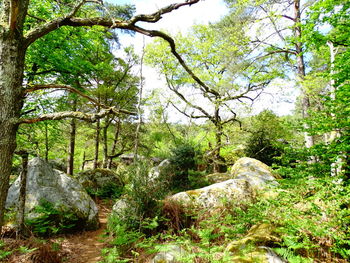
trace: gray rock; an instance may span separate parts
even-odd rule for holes
[[[179,259],[187,253],[183,248],[177,245],[169,245],[164,247],[164,251],[162,251],[157,254],[156,255],[151,262],[152,263],[175,263],[180,262]]]
[[[269,263],[287,263],[287,261],[278,256],[272,249],[267,247],[261,246],[258,248],[262,248],[266,250],[266,255],[268,262]]]
[[[135,208],[135,206],[127,196],[122,196],[121,198],[117,200],[113,206],[112,211],[113,215],[117,216],[121,221],[128,220],[133,220],[137,218],[137,212]]]
[[[89,229],[97,228],[98,224],[98,210],[97,206],[77,180],[67,175],[60,171],[53,169],[50,164],[39,158],[35,158],[29,161],[28,168],[26,202],[25,210],[27,218],[35,219],[38,215],[33,212],[33,209],[43,201],[45,201],[53,204],[56,209],[75,214],[80,220],[82,228]],[[10,186],[6,202],[6,208],[14,207],[18,202],[20,186],[20,177]]]
[[[166,159],[162,161],[158,166],[154,167],[150,170],[149,175],[148,175],[150,180],[152,181],[158,179],[161,174],[162,171],[170,166],[171,164],[170,160]]]

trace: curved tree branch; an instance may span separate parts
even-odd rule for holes
[[[150,37],[159,37],[166,41],[169,45],[171,49],[171,52],[176,58],[181,65],[192,78],[198,84],[207,92],[212,94],[216,96],[220,95],[217,91],[209,87],[197,76],[195,74],[187,65],[183,59],[180,55],[176,50],[176,47],[175,42],[170,36],[163,32],[156,30],[148,30],[134,25],[133,30],[136,32],[146,35]]]
[[[93,114],[86,113],[74,111],[72,113],[71,111],[63,112],[52,113],[44,114],[40,116],[34,118],[26,119],[19,119],[17,123],[20,124],[30,124],[39,122],[47,120],[60,120],[68,118],[73,118],[82,120],[90,122],[94,122],[110,114],[117,114],[120,112],[114,107],[110,107],[112,108],[105,109],[97,113]]]
[[[136,113],[121,109],[117,109],[114,107],[109,107],[105,105],[100,103],[95,99],[89,96],[81,91],[77,89],[67,85],[53,84],[48,84],[46,85],[34,85],[24,90],[24,93],[28,93],[33,92],[38,90],[51,89],[60,89],[67,90],[71,92],[75,93],[86,99],[90,101],[94,104],[108,110],[112,109],[114,114],[124,113],[125,114],[131,115],[135,115]]]
[[[62,17],[53,20],[49,22],[35,28],[26,35],[24,43],[25,47],[27,47],[36,40],[41,37],[63,26],[71,26],[75,27],[84,26],[91,26],[98,25],[114,29],[118,28],[121,29],[125,29],[133,31],[138,32],[138,28],[134,25],[138,22],[143,22],[154,23],[160,20],[164,14],[169,13],[183,6],[189,6],[200,1],[198,0],[187,0],[186,2],[173,4],[167,6],[151,14],[143,14],[137,15],[128,20],[119,20],[111,18],[103,17],[82,18],[74,17],[78,10],[88,1],[84,0],[80,0],[74,7],[72,11],[66,15]]]

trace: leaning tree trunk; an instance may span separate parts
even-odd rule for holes
[[[0,231],[3,224],[4,212],[4,208],[9,186],[9,179],[11,171],[12,161],[13,156],[16,146],[16,133],[18,129],[17,121],[20,116],[20,112],[23,105],[23,98],[22,85],[24,65],[24,60],[25,50],[24,50],[21,36],[10,29],[5,28],[0,24]]]

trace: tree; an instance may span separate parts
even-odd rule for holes
[[[220,152],[223,145],[224,125],[238,120],[234,102],[248,101],[253,102],[276,75],[277,71],[269,67],[269,61],[251,61],[245,57],[250,51],[246,44],[249,39],[241,29],[230,35],[225,37],[212,26],[195,26],[187,36],[178,35],[176,39],[179,44],[178,48],[185,59],[193,70],[190,74],[171,56],[164,42],[159,42],[148,50],[148,62],[159,69],[166,79],[169,89],[177,95],[187,108],[181,109],[176,103],[172,103],[173,107],[189,118],[196,119],[206,119],[215,127],[215,144],[211,150],[213,158],[214,171],[219,172],[224,166]]]
[[[305,24],[305,14],[310,4],[308,1],[304,3],[300,0],[286,1],[276,1],[272,0],[256,1],[226,0],[231,9],[231,14],[222,22],[226,22],[231,20],[236,21],[234,17],[248,17],[247,30],[250,30],[254,38],[252,42],[256,54],[256,59],[264,58],[268,56],[276,57],[282,67],[290,66],[295,73],[295,80],[296,84],[301,90],[301,105],[302,117],[305,121],[309,117],[310,103],[310,96],[301,84],[307,75],[306,66],[306,48],[303,29],[303,24]],[[310,123],[304,121],[304,135],[305,145],[308,149],[315,144],[315,139],[312,135],[308,133]],[[291,72],[286,70],[285,78],[288,78]]]
[[[0,6],[0,122],[0,229],[3,225],[4,207],[9,185],[9,178],[11,171],[12,159],[16,146],[16,134],[20,123],[31,123],[43,120],[54,119],[60,119],[68,117],[93,120],[103,117],[110,113],[120,113],[121,109],[105,107],[102,112],[92,114],[71,112],[66,112],[59,114],[47,114],[30,120],[21,118],[21,112],[26,94],[33,90],[50,88],[54,86],[44,84],[27,87],[23,87],[25,58],[28,47],[40,38],[64,26],[79,27],[85,26],[90,27],[96,25],[107,27],[113,29],[117,28],[140,33],[153,37],[165,37],[173,47],[173,40],[160,31],[148,30],[136,25],[137,22],[155,23],[161,19],[163,15],[181,7],[197,3],[200,0],[194,0],[167,6],[150,15],[140,15],[132,16],[129,8],[109,8],[110,13],[102,1],[91,2],[86,0],[72,1],[68,0],[63,2],[56,1],[18,0],[1,0]],[[78,91],[64,85],[60,85],[54,88]],[[80,91],[76,93],[83,95]]]
[[[348,179],[350,178],[348,166],[349,161],[350,143],[350,134],[349,130],[350,124],[349,116],[350,92],[349,80],[350,76],[350,65],[349,61],[350,53],[350,21],[350,14],[349,16],[350,4],[348,1],[338,1],[322,0],[314,3],[310,8],[307,22],[304,27],[307,34],[305,38],[309,47],[314,49],[324,60],[326,65],[321,72],[322,78],[329,83],[325,93],[321,95],[322,109],[318,112],[313,112],[309,120],[312,125],[310,132],[319,135],[327,134],[326,146],[323,150],[322,155],[326,155],[326,159],[332,161],[332,169],[331,174],[344,173]],[[327,26],[327,30],[321,29]]]

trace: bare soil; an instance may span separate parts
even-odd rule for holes
[[[12,238],[1,238],[1,241],[5,243],[4,249],[13,251],[12,255],[3,260],[0,260],[0,263],[54,263],[53,257],[59,260],[56,262],[69,263],[96,263],[102,260],[101,253],[102,249],[107,246],[106,242],[106,238],[103,237],[107,224],[107,219],[110,212],[112,204],[108,203],[98,202],[100,227],[94,231],[84,231],[45,240],[44,242],[40,241],[33,237],[29,239],[24,240]],[[32,252],[23,254],[19,250],[20,246],[35,250]],[[52,244],[58,245],[58,251],[51,250]]]

